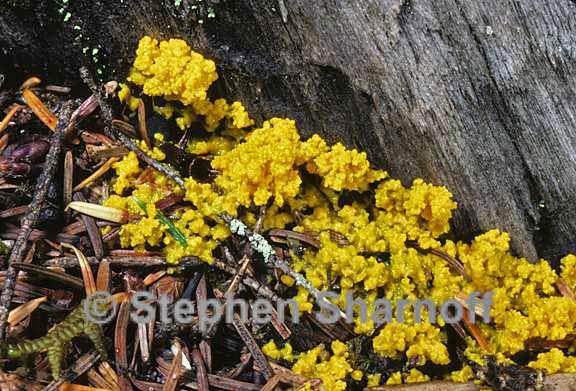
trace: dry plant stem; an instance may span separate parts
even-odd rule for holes
[[[248,268],[250,259],[245,255],[240,262],[242,264],[236,273],[235,273],[232,281],[229,286],[224,295],[224,300],[226,304],[229,299],[233,299],[241,280],[243,278],[247,268]],[[216,321],[217,322],[212,323],[206,333],[207,339],[211,339],[215,334],[217,329],[220,322]],[[218,319],[221,320],[221,318]]]
[[[137,257],[125,256],[111,256],[103,258],[103,259],[108,261],[111,266],[115,266],[128,268],[159,267],[166,267],[170,266],[166,261],[164,257],[156,256]],[[79,267],[78,260],[74,257],[59,257],[47,260],[43,262],[43,266],[50,266],[68,268],[75,268]],[[206,263],[194,257],[186,257],[181,260],[180,266],[189,267],[199,267],[205,265]],[[95,257],[87,257],[88,263],[92,265],[99,265],[99,260]]]
[[[8,312],[13,295],[17,272],[12,264],[22,261],[25,251],[27,242],[33,229],[36,224],[41,211],[41,206],[45,201],[49,185],[52,181],[58,164],[62,145],[64,132],[67,126],[71,109],[69,104],[65,104],[62,110],[60,119],[53,134],[50,136],[50,148],[46,156],[44,168],[38,180],[34,194],[27,213],[21,221],[21,228],[19,236],[14,244],[9,258],[6,279],[2,288],[2,293],[0,297],[0,341],[4,340],[6,336],[6,332]]]

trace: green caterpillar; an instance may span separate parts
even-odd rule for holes
[[[57,325],[44,336],[33,340],[24,341],[17,343],[0,346],[0,356],[8,358],[18,358],[22,356],[47,350],[47,356],[51,370],[52,376],[54,380],[59,380],[62,363],[67,346],[74,337],[85,335],[91,340],[94,346],[100,354],[102,360],[107,360],[107,353],[105,348],[102,330],[100,325],[92,322],[86,317],[85,311],[84,300],[80,305],[71,312],[61,323]]]

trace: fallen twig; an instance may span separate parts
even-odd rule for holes
[[[2,288],[2,293],[0,297],[0,341],[4,340],[6,335],[7,317],[13,293],[16,276],[16,271],[11,265],[22,260],[26,247],[27,242],[32,230],[36,224],[41,211],[41,206],[45,201],[49,186],[54,176],[58,164],[65,130],[68,124],[71,109],[69,104],[66,104],[62,110],[60,119],[53,134],[50,139],[50,148],[46,156],[44,167],[41,175],[38,180],[34,194],[27,213],[21,221],[21,230],[18,238],[14,244],[8,263],[6,279]]]

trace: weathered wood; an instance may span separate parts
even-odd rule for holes
[[[540,256],[555,259],[576,249],[576,210],[574,206],[576,183],[576,82],[576,4],[572,1],[508,0],[504,1],[324,0],[244,0],[212,2],[206,0],[158,1],[145,0],[117,1],[70,0],[61,15],[53,2],[12,1],[0,10],[0,48],[4,52],[0,70],[9,76],[7,82],[19,83],[22,74],[35,70],[50,78],[77,79],[77,70],[83,61],[102,71],[105,78],[122,78],[129,66],[137,40],[145,33],[164,38],[176,36],[184,38],[196,49],[218,61],[221,79],[214,93],[242,100],[258,120],[274,116],[295,117],[304,136],[318,132],[333,142],[339,141],[366,151],[373,162],[408,184],[416,176],[448,187],[461,205],[454,219],[455,237],[468,238],[484,229],[501,228],[511,233],[515,250],[533,260]],[[71,14],[67,22],[62,22],[67,11]],[[92,57],[94,47],[100,50]]]

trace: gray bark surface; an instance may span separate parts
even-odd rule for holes
[[[221,78],[216,93],[243,101],[257,120],[281,115],[295,118],[304,137],[317,132],[332,142],[340,142],[367,152],[372,162],[408,184],[417,177],[449,187],[460,205],[453,221],[455,238],[468,239],[484,230],[499,228],[510,232],[515,252],[534,260],[541,256],[554,260],[576,249],[576,132],[576,5],[572,0],[544,1],[538,0],[474,1],[450,0],[287,0],[201,1],[185,0],[177,7],[174,1],[139,0],[107,1],[70,0],[61,15],[59,2],[11,1],[0,12],[0,69],[14,80],[33,69],[46,79],[78,80],[78,67],[84,63],[102,71],[102,79],[123,79],[133,58],[138,39],[145,33],[159,38],[178,37],[186,39],[194,49],[216,60]],[[62,18],[68,11],[71,15],[66,23]],[[97,55],[91,55],[94,47],[100,48]]]

